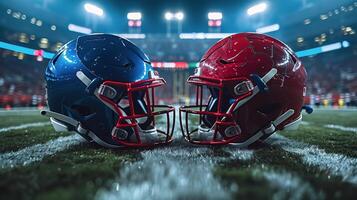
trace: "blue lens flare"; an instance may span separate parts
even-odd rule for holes
[[[301,58],[302,57],[311,56],[322,53],[337,50],[343,48],[348,48],[351,44],[347,41],[342,41],[344,42],[339,42],[321,46],[319,47],[304,50],[296,52],[296,55]],[[36,49],[29,48],[22,46],[12,44],[0,41],[0,48],[1,48],[13,51],[35,56],[35,53]],[[51,59],[55,54],[50,52],[44,51],[43,56],[44,58]]]
[[[17,52],[35,56],[35,53],[36,49],[29,48],[22,46],[12,44],[0,41],[0,48],[8,50]],[[54,55],[54,53],[44,51],[43,56],[44,58],[51,59]]]

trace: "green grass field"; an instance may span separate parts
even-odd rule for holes
[[[278,137],[273,137],[271,142],[246,150],[239,150],[232,147],[196,147],[183,142],[179,136],[181,133],[177,126],[175,133],[178,138],[172,146],[155,149],[129,150],[115,150],[102,148],[96,145],[82,142],[43,157],[37,161],[0,168],[0,199],[106,199],[106,197],[121,199],[122,195],[129,194],[126,199],[159,199],[153,185],[157,184],[158,190],[162,199],[212,198],[235,199],[239,198],[264,199],[356,199],[357,179],[357,111],[343,110],[317,110],[311,115],[304,115],[304,123],[298,130],[278,133]],[[59,138],[70,137],[72,133],[56,133],[47,123],[32,127],[6,130],[5,128],[18,126],[30,123],[49,121],[35,113],[31,114],[0,115],[0,167],[10,160],[23,159],[22,155],[15,152],[25,152],[31,156],[31,152],[37,149],[38,144],[46,144]],[[347,130],[342,130],[325,126],[329,124],[351,128]],[[148,191],[146,195],[135,196],[133,192]],[[239,157],[239,153],[251,155],[244,159]],[[40,149],[35,156],[49,149]],[[226,192],[229,196],[218,196]],[[208,188],[213,194],[207,194]]]

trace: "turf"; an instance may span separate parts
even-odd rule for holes
[[[335,129],[327,128],[323,126],[327,124],[332,124],[344,126],[349,127],[357,127],[357,112],[347,111],[332,111],[317,110],[313,114],[309,115],[306,114],[303,116],[303,120],[308,123],[300,126],[298,130],[292,131],[284,131],[279,133],[289,138],[307,143],[316,145],[321,148],[326,150],[326,152],[334,153],[338,153],[353,157],[357,157],[357,134],[353,132],[346,131],[342,131]]]
[[[113,150],[101,148],[94,144],[83,143],[48,157],[39,162],[35,162],[27,166],[21,166],[13,168],[0,170],[0,199],[93,199],[99,189],[108,188],[120,178],[120,170],[123,166],[140,160],[140,150]],[[303,187],[310,188],[301,193],[300,199],[320,198],[325,199],[354,199],[357,186],[343,181],[341,177],[332,175],[328,172],[315,167],[308,166],[302,161],[300,156],[283,150],[278,146],[271,146],[267,144],[254,149],[253,159],[244,161],[236,160],[223,161],[214,167],[214,175],[232,194],[234,198],[255,199],[292,199],[296,197],[296,192],[287,186],[274,184],[266,179],[266,174],[276,174],[294,180]],[[341,154],[356,158],[357,134],[353,132],[343,131],[324,127],[327,123],[349,127],[357,127],[357,111],[337,111],[317,110],[311,115],[304,115],[305,124],[295,131],[289,131],[278,133],[293,140],[315,145],[327,152]],[[0,133],[0,153],[16,150],[39,143],[43,143],[61,136],[65,136],[72,133],[57,133],[49,126],[42,126],[4,132]],[[20,115],[0,116],[0,127],[6,127],[49,120],[37,115]],[[214,156],[228,157],[227,153],[221,148],[214,148]],[[181,134],[177,126],[175,134]]]
[[[88,144],[82,144],[52,156],[48,157],[39,163],[35,163],[26,167],[19,167],[9,170],[0,170],[0,199],[89,199],[94,197],[97,188],[108,187],[110,182],[108,181],[118,176],[118,172],[121,166],[128,162],[136,160],[138,155],[136,151],[118,151],[101,148],[96,145]]]
[[[356,133],[341,131],[333,129],[325,128],[318,126],[313,126],[307,125],[309,126],[302,126],[296,131],[283,132],[279,133],[289,138],[307,143],[316,145],[320,148],[325,149],[326,152],[343,154],[352,157],[357,157],[357,135]]]
[[[227,185],[236,184],[239,188],[234,194],[236,198],[267,199],[277,199],[277,194],[282,193],[284,198],[293,198],[295,191],[288,190],[282,191],[270,184],[262,175],[264,171],[269,172],[274,171],[280,173],[284,173],[288,172],[297,177],[311,186],[317,198],[328,199],[355,199],[356,185],[342,182],[341,177],[331,176],[328,172],[309,166],[304,165],[300,157],[291,153],[283,151],[279,148],[266,145],[255,150],[255,158],[250,161],[244,161],[225,163],[216,168],[215,173]],[[357,127],[357,112],[345,111],[333,111],[317,110],[314,114],[308,115],[304,115],[303,120],[308,123],[300,126],[298,130],[292,131],[286,131],[278,133],[291,139],[315,145],[331,153],[338,153],[353,157],[357,157],[357,134],[352,132],[348,132],[325,128],[324,125],[329,124],[334,124],[344,126]],[[304,192],[300,198],[307,199],[313,198]]]
[[[66,136],[72,134],[68,132],[55,132],[52,127],[53,126],[47,125],[46,126],[40,127],[35,127],[23,129],[7,131],[7,132],[0,133],[0,139],[1,143],[0,148],[0,153],[2,153],[10,151],[15,151],[23,148],[29,146],[40,143],[44,143],[52,139],[54,139],[61,136]]]
[[[305,121],[316,124],[316,125],[335,124],[348,127],[357,127],[357,111],[353,110],[333,110],[315,109],[313,113],[311,114],[304,114],[303,119]]]
[[[13,126],[29,123],[40,122],[45,122],[49,121],[49,119],[40,115],[38,112],[35,113],[31,115],[12,115],[0,116],[0,128],[8,127]]]
[[[353,199],[355,195],[354,191],[357,187],[355,186],[341,181],[341,177],[328,175],[330,174],[326,171],[320,170],[316,168],[304,165],[298,156],[281,150],[280,148],[266,146],[263,148],[257,149],[254,155],[254,159],[247,161],[234,161],[223,163],[215,169],[215,175],[221,179],[227,186],[233,185],[237,185],[239,189],[233,193],[236,199],[242,198],[245,199],[274,199],[279,192],[284,193],[284,198],[293,198],[294,191],[285,190],[284,188],[276,187],[266,180],[263,176],[264,172],[269,173],[274,172],[283,174],[287,172],[301,180],[301,182],[311,185],[312,189],[317,197],[326,198],[332,198]],[[310,194],[305,191],[301,194],[303,199],[311,199]]]

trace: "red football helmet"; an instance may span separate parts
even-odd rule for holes
[[[211,47],[205,54],[194,74],[188,78],[188,82],[196,86],[196,104],[180,107],[180,123],[183,135],[186,140],[195,144],[233,144],[244,147],[249,145],[259,140],[262,141],[278,130],[296,127],[302,118],[301,111],[306,90],[306,83],[307,73],[300,60],[288,46],[280,41],[266,35],[254,33],[240,33],[224,38]],[[204,93],[204,88],[210,92]],[[197,126],[191,125],[196,122]]]

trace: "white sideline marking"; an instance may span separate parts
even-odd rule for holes
[[[357,159],[346,156],[341,154],[331,153],[326,153],[324,149],[319,149],[317,146],[291,140],[281,135],[276,134],[267,140],[267,142],[273,145],[279,146],[286,151],[297,154],[301,156],[304,163],[313,166],[315,166],[323,170],[327,170],[333,175],[337,176],[341,176],[343,181],[349,182],[353,184],[357,184]]]
[[[279,172],[271,170],[268,171],[264,171],[262,175],[268,182],[269,180],[270,186],[271,186],[278,189],[274,194],[272,198],[273,199],[324,199],[323,193],[319,193],[314,190],[310,183],[303,180],[299,177],[290,173],[286,172]],[[258,174],[261,171],[257,171]]]
[[[324,127],[332,129],[336,129],[338,130],[352,132],[357,133],[357,128],[355,127],[347,127],[339,125],[329,124],[325,125],[324,126]]]
[[[38,144],[28,147],[24,148],[20,150],[2,154],[0,154],[0,168],[12,168],[18,166],[25,166],[33,162],[42,160],[45,157],[66,149],[73,145],[79,144],[83,140],[82,137],[77,134],[64,137],[60,137],[56,139],[48,141],[47,143],[42,144]]]
[[[249,150],[240,150],[236,148],[225,148],[223,149],[231,155],[229,157],[215,156],[212,148],[205,147],[189,146],[183,143],[152,150],[148,150],[140,153],[144,160],[129,164],[120,171],[120,178],[112,186],[110,190],[103,189],[98,191],[96,195],[96,199],[126,199],[129,197],[134,200],[149,199],[230,199],[231,191],[237,190],[238,186],[234,185],[228,188],[224,188],[214,176],[212,171],[214,167],[218,162],[231,159],[240,159],[245,160],[253,158],[253,151]]]
[[[3,128],[0,128],[0,133],[3,132],[7,132],[9,131],[23,129],[33,127],[40,127],[48,125],[50,125],[50,122],[38,122],[34,123],[29,123],[16,126],[12,126]]]

